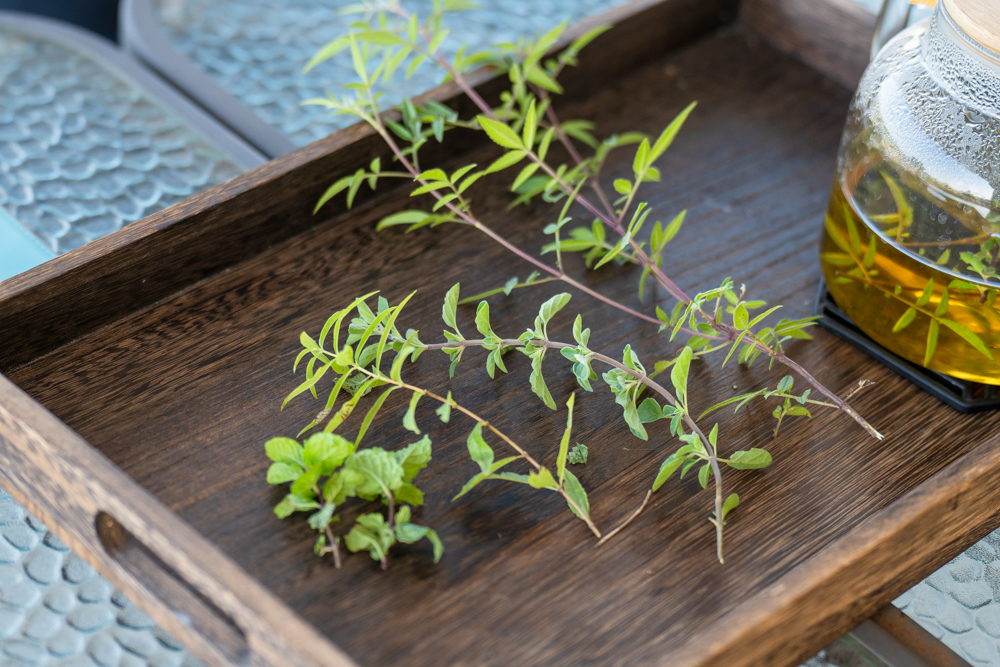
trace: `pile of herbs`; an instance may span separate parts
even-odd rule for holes
[[[561,120],[554,106],[562,70],[577,65],[578,52],[609,28],[596,28],[565,43],[563,24],[535,40],[499,45],[474,55],[462,48],[450,59],[440,49],[449,32],[441,26],[445,13],[469,7],[463,0],[438,0],[424,19],[405,10],[397,1],[351,6],[367,18],[317,53],[308,68],[348,49],[359,81],[344,86],[345,93],[307,101],[363,120],[383,139],[394,156],[395,168],[386,170],[378,159],[335,181],[317,202],[316,210],[342,193],[349,208],[364,185],[374,190],[384,178],[413,181],[413,198],[426,205],[392,213],[377,224],[379,230],[401,227],[408,233],[449,224],[474,228],[536,269],[524,280],[513,279],[491,291],[462,300],[457,284],[443,296],[443,340],[424,342],[415,329],[403,329],[401,315],[413,293],[394,306],[373,293],[358,297],[323,323],[317,335],[300,334],[302,349],[292,369],[305,368],[305,379],[284,402],[332,384],[323,409],[299,434],[321,427],[301,444],[287,437],[267,441],[268,483],[290,485],[289,493],[274,510],[279,517],[307,511],[309,525],[319,533],[314,550],[341,565],[340,543],[353,552],[367,552],[385,568],[392,545],[428,539],[436,562],[444,550],[436,532],[411,520],[424,499],[415,477],[432,460],[431,440],[417,428],[416,411],[432,408],[444,424],[458,417],[473,425],[467,435],[468,453],[478,470],[455,495],[456,500],[483,483],[514,483],[559,496],[601,544],[626,526],[670,477],[695,474],[701,486],[715,490],[708,519],[716,534],[717,558],[722,562],[725,519],[741,503],[738,494],[724,492],[723,469],[752,470],[770,466],[773,456],[762,448],[731,451],[718,427],[701,421],[711,412],[734,404],[736,411],[754,399],[777,399],[775,437],[785,418],[810,415],[817,406],[841,411],[877,439],[882,437],[855,409],[786,355],[783,345],[792,339],[808,340],[815,317],[775,320],[776,307],[746,296],[746,289],[727,276],[714,288],[690,296],[667,276],[669,242],[681,231],[686,212],[649,224],[653,208],[639,197],[643,184],[662,179],[657,165],[696,106],[692,102],[655,137],[632,131],[599,139],[586,119]],[[568,363],[581,389],[588,393],[605,387],[622,410],[624,425],[634,438],[649,440],[648,424],[665,419],[673,451],[668,450],[641,506],[610,531],[603,531],[592,521],[588,492],[567,465],[586,462],[589,450],[579,443],[571,447],[575,393],[557,401],[545,383],[544,366]],[[543,466],[526,448],[449,393],[443,396],[406,381],[403,370],[426,353],[444,353],[451,359],[451,375],[469,348],[484,349],[487,376],[506,372],[505,356],[517,353],[530,357],[530,389],[553,411],[565,405],[566,423],[553,468]],[[560,293],[539,305],[533,325],[522,332],[495,330],[487,297],[528,293],[528,287],[560,281],[572,290],[658,328],[665,349],[683,336],[681,350],[647,368],[628,344],[619,354],[593,349],[580,314],[573,319],[572,341],[554,340],[548,326],[570,304],[571,293]],[[801,377],[810,388],[794,394],[792,374],[775,386],[728,398],[697,415],[690,412],[690,368],[695,359],[751,365],[762,356]],[[555,214],[543,230],[551,239],[537,256],[509,240],[479,219],[466,190],[486,177],[512,192],[512,205],[529,205],[540,198]],[[643,313],[579,282],[564,270],[563,256],[580,252],[591,271],[611,263],[637,266],[640,299],[652,281],[674,304]],[[478,114],[467,118],[442,103],[405,101],[389,111],[380,108],[384,90],[396,76],[411,74],[420,66],[436,66],[474,103]],[[420,164],[421,148],[456,128],[484,132],[504,153],[484,168],[472,163],[450,172]],[[419,439],[395,451],[361,446],[389,396],[398,391],[410,397],[402,422]],[[468,81],[469,72],[486,65],[511,82],[496,107],[485,102]],[[613,179],[608,193],[601,170],[612,150],[633,150],[632,177]],[[340,529],[336,512],[351,498],[381,502],[385,509],[361,514],[350,528]],[[475,301],[474,332],[459,330],[459,305]],[[362,417],[353,441],[339,433],[357,409]],[[570,208],[585,211],[591,223],[571,227]],[[570,162],[550,162],[550,147],[560,143]]]

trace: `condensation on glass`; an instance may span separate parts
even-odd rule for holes
[[[864,75],[852,103],[840,147],[837,172],[823,233],[821,260],[825,279],[836,302],[871,338],[894,353],[930,369],[972,381],[1000,384],[1000,242],[1000,52],[1000,37],[992,41],[987,30],[1000,11],[990,0],[947,0],[938,4],[932,17],[899,33],[881,50]]]

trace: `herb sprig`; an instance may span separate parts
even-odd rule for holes
[[[682,477],[695,467],[701,487],[715,486],[714,510],[708,519],[715,527],[718,559],[723,561],[723,530],[727,514],[739,505],[739,496],[723,494],[722,466],[743,470],[769,466],[771,453],[758,448],[720,456],[718,423],[706,435],[690,412],[688,381],[691,361],[726,349],[723,366],[733,357],[748,367],[762,355],[800,375],[824,400],[792,395],[790,377],[773,392],[762,390],[736,398],[777,397],[784,401],[774,413],[779,425],[789,416],[811,416],[806,404],[843,411],[875,438],[883,438],[856,410],[784,353],[786,341],[807,339],[816,317],[763,322],[782,306],[751,314],[767,304],[750,298],[727,277],[716,288],[689,296],[664,272],[668,244],[680,232],[686,215],[683,211],[666,224],[649,222],[652,208],[638,197],[642,184],[662,179],[657,165],[696,106],[690,103],[655,139],[634,131],[598,139],[589,120],[560,120],[552,99],[563,91],[557,79],[564,67],[577,65],[577,54],[608,27],[595,28],[552,55],[565,24],[532,41],[500,45],[480,54],[467,54],[464,48],[450,61],[439,50],[448,33],[442,27],[443,15],[467,3],[438,0],[424,21],[395,2],[364,3],[357,8],[375,16],[371,23],[355,23],[351,34],[330,43],[313,58],[310,67],[347,48],[360,81],[346,86],[347,93],[307,101],[364,120],[382,137],[401,169],[383,172],[380,159],[334,182],[319,200],[316,209],[345,191],[350,207],[363,184],[375,189],[380,178],[409,178],[417,185],[411,195],[432,198],[430,209],[409,209],[382,218],[377,229],[403,226],[407,232],[450,223],[473,227],[535,268],[525,281],[513,278],[494,290],[460,301],[457,284],[447,295],[444,308],[445,342],[424,344],[411,329],[403,336],[394,324],[406,301],[391,307],[382,298],[373,312],[362,297],[327,321],[317,341],[302,334],[307,378],[285,401],[315,388],[327,371],[338,377],[322,411],[305,431],[326,420],[324,431],[333,434],[351,414],[362,397],[377,387],[388,386],[368,411],[353,445],[358,445],[390,392],[403,388],[412,394],[403,424],[416,433],[415,413],[422,396],[436,401],[443,422],[455,408],[477,423],[467,441],[470,456],[481,468],[456,498],[485,480],[506,480],[556,492],[597,537],[602,534],[590,518],[588,494],[568,468],[574,396],[569,397],[566,435],[559,442],[555,475],[481,416],[453,401],[401,380],[402,364],[429,350],[440,349],[452,358],[451,374],[469,348],[485,349],[487,374],[506,373],[504,355],[514,348],[531,358],[530,387],[554,411],[556,403],[544,380],[543,365],[549,349],[569,360],[580,387],[591,392],[598,377],[593,363],[608,367],[600,376],[611,390],[633,435],[646,440],[648,424],[664,419],[682,445],[665,459],[651,487],[658,490],[678,469]],[[574,344],[549,339],[548,322],[570,299],[563,293],[542,304],[533,326],[516,339],[502,337],[491,328],[488,302],[478,304],[475,321],[480,338],[466,339],[457,326],[457,304],[554,281],[561,282],[624,313],[657,326],[670,342],[683,333],[687,338],[680,353],[656,363],[650,374],[629,345],[622,351],[621,360],[593,351],[579,315],[574,324]],[[476,216],[469,189],[482,179],[521,164],[510,186],[514,206],[541,200],[562,205],[558,216],[543,231],[553,239],[542,248],[542,255],[554,255],[554,265],[517,246]],[[653,313],[642,312],[589,287],[567,273],[562,258],[566,252],[581,253],[592,271],[612,262],[642,266],[638,290],[642,299],[650,279],[676,301],[669,314],[658,306]],[[474,102],[479,114],[468,120],[441,103],[404,101],[393,114],[383,113],[379,88],[405,67],[408,75],[425,63],[435,63]],[[485,168],[470,164],[451,171],[420,165],[420,148],[456,127],[482,131],[505,152]],[[486,63],[512,82],[496,107],[487,104],[470,85],[465,73]],[[631,178],[617,178],[612,185],[618,196],[613,202],[604,191],[600,173],[611,150],[636,145]],[[513,451],[500,461],[482,435],[486,429]],[[594,218],[587,226],[567,228],[574,204]],[[573,161],[554,165],[547,160],[553,143],[560,143]],[[388,376],[380,368],[387,348],[396,351]],[[504,467],[522,461],[529,466],[528,474],[510,472]],[[602,539],[615,535],[641,511],[645,503]],[[672,392],[653,378],[669,370]],[[347,343],[338,343],[343,322],[349,321]],[[353,394],[336,408],[342,388]],[[332,333],[332,352],[323,342]],[[734,403],[730,398],[708,411]]]

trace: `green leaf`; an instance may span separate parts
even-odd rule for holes
[[[483,116],[478,116],[479,125],[484,129],[491,140],[503,147],[510,149],[523,149],[526,147],[522,143],[520,137],[506,124],[496,120]]]
[[[318,201],[314,208],[314,214],[326,203],[335,196],[348,188],[351,184],[354,175],[352,174],[341,178],[334,182],[324,193]]]
[[[352,552],[368,551],[373,560],[384,560],[390,547],[396,542],[394,531],[389,528],[383,516],[379,513],[369,513],[358,516],[354,525],[351,530],[345,538],[345,545]]]
[[[942,324],[960,336],[988,359],[993,360],[992,355],[979,336],[964,326],[954,321],[946,319],[940,319]]]
[[[705,463],[699,470],[698,475],[698,481],[702,488],[707,488],[710,472],[711,474],[711,466],[709,463]]]
[[[561,484],[563,482],[566,462],[569,450],[569,442],[571,437],[573,418],[573,411],[575,400],[575,393],[572,393],[567,402],[567,407],[568,413],[566,426],[559,447],[556,466],[557,470],[557,476]]]
[[[648,440],[648,435],[639,417],[637,409],[634,400],[630,397],[624,406],[624,418],[630,429],[635,436],[644,441]]]
[[[529,68],[525,74],[526,79],[532,83],[550,92],[557,94],[562,94],[563,89],[559,83],[538,66]]]
[[[648,155],[647,164],[651,164],[661,157],[666,150],[670,146],[686,120],[697,104],[697,102],[692,102],[673,119],[670,124],[666,127],[653,145]]]
[[[394,497],[397,502],[418,506],[423,504],[424,498],[423,492],[413,485],[405,482],[398,490],[394,492]],[[397,522],[400,520],[397,515]]]
[[[488,474],[492,472],[492,467],[495,456],[493,449],[488,445],[483,437],[482,433],[483,423],[477,423],[471,432],[467,439],[467,445],[471,459],[478,463],[484,473]]]
[[[303,468],[296,464],[283,462],[277,462],[271,464],[267,472],[267,478],[266,480],[268,484],[280,484],[289,482],[293,482],[299,478],[304,472]]]
[[[341,36],[329,42],[314,55],[303,69],[303,75],[320,63],[325,61],[347,48],[350,44],[350,40],[348,36]]]
[[[556,405],[546,384],[544,379],[542,366],[544,357],[544,349],[539,349],[531,356],[531,365],[532,371],[529,377],[529,383],[533,392],[540,398],[546,406],[553,410],[556,410]]]
[[[947,312],[949,305],[949,295],[947,287],[943,293],[940,301],[936,309],[934,314],[937,316],[942,316]]]
[[[588,450],[587,446],[581,443],[577,443],[569,452],[567,459],[567,463],[572,465],[579,464],[586,464],[588,457]]]
[[[290,438],[278,437],[270,440],[265,443],[265,449],[267,457],[273,461],[305,466],[303,455],[305,449],[296,441]]]
[[[731,493],[726,499],[723,504],[722,511],[722,520],[724,521],[728,513],[735,509],[739,503],[739,496],[735,493]]]
[[[936,349],[937,342],[938,340],[939,328],[938,320],[932,319],[930,322],[926,342],[925,354],[923,364],[926,367],[929,363]]]
[[[580,345],[586,347],[589,341],[590,333],[590,328],[584,329],[582,327],[582,317],[578,314],[574,322],[573,329],[573,336],[575,341]]]
[[[765,467],[772,462],[772,456],[765,450],[757,448],[753,448],[748,451],[737,451],[730,457],[728,465],[733,468],[742,470],[749,469],[756,469]]]
[[[625,179],[616,179],[613,184],[614,188],[619,194],[626,195],[631,192],[632,184],[631,182]]]
[[[410,483],[421,470],[423,470],[432,458],[432,444],[430,439],[426,434],[419,441],[412,443],[401,449],[392,453],[402,467],[403,472],[402,477],[403,482]]]
[[[395,527],[395,537],[399,542],[409,544],[415,543],[421,539],[426,538],[431,542],[433,549],[433,559],[435,563],[438,563],[443,554],[443,545],[435,531],[427,527],[421,526],[411,523],[404,523]]]
[[[390,386],[380,395],[372,405],[366,415],[362,423],[355,441],[356,446],[359,445],[374,419],[388,397],[398,387]]]
[[[576,477],[571,471],[566,470],[563,486],[566,493],[580,511],[568,502],[568,504],[572,512],[581,519],[589,518],[590,507],[588,498],[585,490],[582,485]]]
[[[671,380],[676,392],[678,401],[682,404],[686,404],[687,390],[687,386],[690,363],[694,353],[690,347],[685,347],[683,351],[679,354],[676,361],[671,369]]]
[[[285,518],[291,514],[298,511],[306,511],[320,507],[320,504],[309,498],[301,497],[293,494],[289,494],[274,508],[274,513],[280,518]]]
[[[664,418],[661,408],[657,401],[652,398],[646,398],[639,406],[637,411],[639,419],[643,423],[651,423]]]
[[[534,162],[525,166],[515,179],[510,187],[511,191],[515,191],[529,179],[537,171],[540,166],[539,164]]]
[[[915,308],[910,307],[900,317],[892,328],[892,333],[897,333],[905,328],[914,321],[917,312]]]
[[[523,150],[514,150],[505,154],[496,160],[485,170],[484,175],[501,171],[514,165],[521,161],[528,154]]]
[[[633,171],[635,174],[637,179],[641,179],[642,175],[648,164],[647,160],[649,155],[650,147],[648,139],[643,139],[638,149],[633,162]]]
[[[311,515],[308,519],[308,523],[314,530],[323,531],[330,524],[333,517],[333,513],[337,507],[331,503],[325,506],[319,511]]]
[[[359,497],[370,500],[380,497],[384,497],[387,491],[392,492],[396,490],[402,485],[404,470],[394,454],[374,447],[359,451],[347,459],[344,465],[344,469],[362,473],[362,478],[355,491]]]
[[[495,336],[492,330],[489,319],[489,305],[487,301],[482,301],[477,308],[475,320],[478,331],[484,336]]]
[[[423,393],[418,391],[414,391],[410,400],[408,409],[403,418],[403,427],[413,432],[418,435],[421,433],[415,421],[415,410],[418,402]]]
[[[567,293],[561,293],[552,297],[542,304],[539,311],[539,316],[543,324],[547,324],[561,309],[565,307],[571,299],[571,295]]]
[[[684,456],[678,456],[675,454],[667,458],[661,465],[660,469],[652,487],[653,491],[657,491],[681,465],[683,465],[688,459]]]
[[[931,277],[926,285],[921,295],[918,299],[915,305],[919,307],[925,306],[929,301],[933,293],[934,285],[934,281]]]
[[[460,283],[456,283],[449,290],[446,295],[442,308],[442,317],[446,325],[450,327],[458,334],[457,319],[457,305],[459,301],[460,291]]]
[[[537,472],[533,471],[529,473],[528,480],[529,485],[537,489],[557,489],[558,486],[554,478],[548,469],[543,467]]]
[[[537,129],[537,121],[536,103],[533,98],[530,103],[524,119],[522,140],[525,147],[529,148],[533,147]]]
[[[355,451],[355,444],[341,436],[330,433],[315,433],[305,441],[304,458],[305,467],[311,468],[322,463],[324,474],[328,474],[335,468],[341,465],[347,457]]]
[[[431,214],[418,210],[406,210],[382,218],[376,225],[376,231],[381,231],[391,226],[417,224],[423,221]]]
[[[749,317],[745,306],[742,304],[737,305],[734,311],[733,316],[734,326],[741,331],[746,330],[748,325]]]
[[[442,403],[436,410],[436,412],[443,423],[448,423],[450,419],[451,409],[453,401],[451,392],[449,391],[446,398],[446,402]]]

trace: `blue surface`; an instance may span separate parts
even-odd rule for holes
[[[0,207],[0,282],[55,257],[54,253],[47,248],[30,232],[13,218],[4,210]]]

